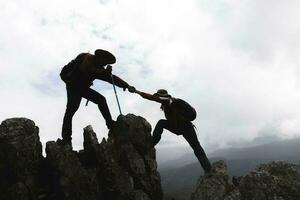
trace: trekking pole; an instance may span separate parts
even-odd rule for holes
[[[121,116],[122,114],[121,109],[118,97],[117,92],[115,86],[113,75],[112,73],[111,76],[113,87],[117,102],[120,114]]]

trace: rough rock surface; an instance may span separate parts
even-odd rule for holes
[[[0,127],[0,200],[30,200],[43,199],[52,200],[56,199],[79,200],[162,200],[163,196],[160,181],[160,176],[157,170],[155,151],[152,144],[151,133],[151,126],[144,118],[130,114],[125,116],[120,116],[113,128],[110,132],[107,140],[103,139],[99,144],[96,134],[90,125],[84,129],[84,149],[76,152],[53,141],[47,142],[46,147],[46,157],[42,157],[42,146],[39,139],[38,130],[33,121],[23,118],[14,118],[3,121]]]
[[[219,200],[223,200],[238,199],[239,197],[239,193],[233,184],[231,176],[227,173],[227,167],[226,163],[222,161],[219,161],[212,164],[212,171],[210,175],[200,177],[197,183],[196,190],[192,195],[192,200]]]
[[[42,146],[39,139],[38,130],[33,121],[23,118],[14,118],[12,119],[8,119],[1,123],[0,128],[0,186],[1,190],[0,195],[0,199],[30,199],[30,195],[37,196],[41,189],[38,186],[38,176],[42,159]]]
[[[260,165],[254,172],[242,177],[231,177],[228,173],[226,163],[223,161],[219,161],[213,164],[213,172],[208,176],[203,176],[199,178],[196,189],[192,195],[192,200],[296,200],[300,199],[300,166],[281,161],[274,161],[267,164]]]
[[[300,199],[300,166],[291,164],[281,161],[275,161],[268,164],[264,164],[259,166],[255,172],[252,172],[241,179],[239,183],[239,188],[243,199],[252,200],[256,199],[281,200],[296,200]]]
[[[72,150],[53,141],[47,142],[46,147],[46,157],[42,157],[42,146],[38,135],[39,130],[32,120],[21,118],[7,119],[0,124],[0,200],[7,200],[163,200],[163,195],[155,155],[155,150],[152,145],[151,130],[150,124],[141,117],[130,114],[125,116],[120,116],[107,138],[99,142],[97,137],[91,126],[87,126],[84,130],[84,149],[77,152]],[[193,200],[300,200],[300,166],[291,164],[281,161],[277,161],[259,166],[256,170],[243,177],[231,177],[228,173],[226,164],[223,160],[213,163],[213,169],[211,174],[200,177],[191,198]]]

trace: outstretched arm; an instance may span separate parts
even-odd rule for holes
[[[111,74],[112,70],[112,68],[109,64],[106,68],[107,69],[101,69],[102,71],[97,74],[96,78],[108,82],[112,84],[114,83],[117,86],[123,88],[124,92],[127,88],[129,91],[130,92],[135,92],[135,88],[132,86],[131,86],[125,81],[119,77],[115,75]]]
[[[166,97],[161,97],[147,93],[138,91],[135,92],[137,93],[144,98],[150,100],[150,101],[154,101],[160,103],[168,103],[170,102],[170,98]]]
[[[115,75],[111,74],[106,75],[108,76],[104,76],[106,77],[101,80],[103,80],[112,84],[113,84],[112,79],[113,79],[115,85],[119,87],[124,89],[125,91],[125,89],[130,87],[130,85],[125,81],[119,77]]]

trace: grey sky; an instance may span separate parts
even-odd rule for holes
[[[76,1],[13,0],[0,2],[0,56],[1,60],[0,87],[1,94],[0,103],[1,109],[0,120],[10,117],[23,116],[33,119],[40,128],[40,135],[43,142],[59,138],[66,100],[64,85],[58,77],[61,67],[81,52],[92,52],[97,48],[108,49],[116,55],[117,61],[113,71],[138,89],[152,93],[161,88],[165,88],[175,96],[184,98],[198,110],[198,117],[195,123],[198,128],[200,141],[208,150],[234,145],[240,141],[250,141],[263,135],[265,130],[274,130],[274,138],[287,138],[300,136],[300,111],[298,107],[300,100],[300,67],[300,28],[299,15],[300,2],[296,0],[268,0],[264,1],[254,0],[188,0],[184,1],[174,0],[134,0],[118,1],[80,0]],[[89,124],[93,126],[99,138],[106,136],[107,132],[104,122],[95,105],[90,104],[87,108],[83,103],[74,118],[74,147],[78,149],[82,144],[82,128]],[[119,95],[124,113],[133,113],[145,117],[153,126],[163,115],[157,104],[143,100],[139,96],[122,92],[119,88]],[[107,97],[113,116],[117,118],[118,112],[111,85],[97,80],[93,87]],[[169,146],[187,146],[182,138],[166,132],[158,148]]]

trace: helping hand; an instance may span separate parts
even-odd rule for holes
[[[128,91],[131,93],[135,93],[136,91],[135,87],[131,86],[128,86]]]

